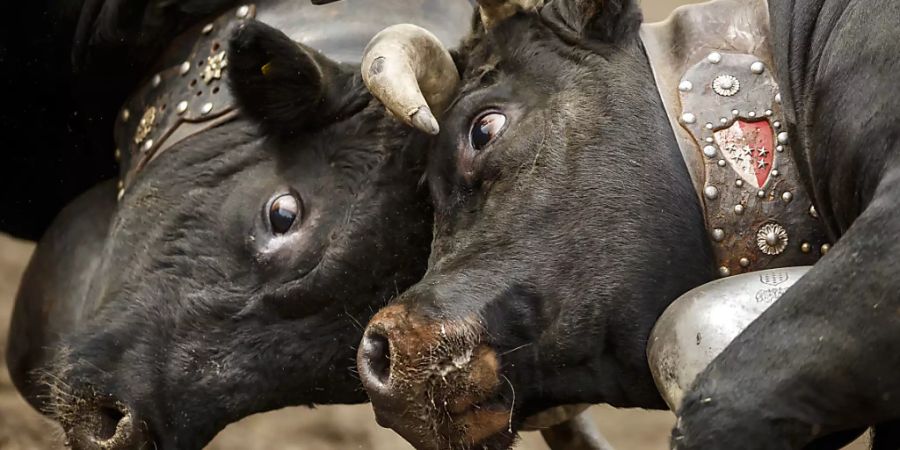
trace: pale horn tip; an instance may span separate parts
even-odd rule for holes
[[[428,106],[422,106],[410,116],[410,123],[418,129],[430,135],[438,135],[440,128],[437,120],[434,116]]]

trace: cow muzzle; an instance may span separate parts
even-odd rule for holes
[[[398,304],[383,309],[373,319],[365,332],[358,354],[358,367],[362,382],[373,404],[379,424],[393,429],[419,449],[465,449],[478,445],[487,448],[508,446],[513,438],[510,428],[512,404],[505,399],[499,359],[495,351],[482,342],[482,327],[475,320],[431,321],[410,312],[402,305]]]

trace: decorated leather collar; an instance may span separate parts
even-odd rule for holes
[[[157,65],[159,69],[126,101],[116,121],[114,135],[117,145],[116,156],[120,164],[119,199],[144,167],[167,149],[192,136],[233,119],[237,114],[235,103],[226,85],[227,49],[229,38],[233,30],[256,15],[255,5],[243,5],[225,13],[209,23],[201,24],[181,34],[173,43]]]
[[[779,88],[773,73],[773,61],[769,40],[769,18],[766,0],[718,0],[711,2],[678,8],[666,21],[642,26],[641,36],[664,105],[681,152],[704,210],[706,225],[721,276],[769,268],[814,264],[830,247],[821,223],[799,176],[790,148],[790,137],[786,131]]]

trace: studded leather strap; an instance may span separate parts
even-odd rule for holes
[[[682,154],[704,209],[706,224],[722,276],[768,268],[813,264],[829,248],[822,225],[800,179],[789,148],[790,140],[785,129],[779,89],[773,73],[771,49],[768,42],[769,20],[766,0],[718,0],[679,8],[665,22],[644,25],[641,35],[658,88]]]
[[[114,132],[120,164],[119,197],[143,168],[167,149],[189,137],[230,120],[236,116],[236,107],[225,81],[228,39],[234,29],[255,16],[255,5],[244,5],[225,13],[211,22],[199,25],[178,36],[158,64],[159,70],[128,99],[118,115]]]

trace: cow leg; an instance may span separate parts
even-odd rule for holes
[[[541,430],[541,434],[551,450],[613,450],[613,448],[609,443],[602,435],[596,425],[591,419],[588,411],[583,411],[576,416],[569,420],[545,429]]]
[[[698,377],[679,412],[680,420],[673,437],[673,445],[680,449],[800,449],[817,438],[841,431],[900,419],[900,287],[897,268],[900,261],[900,170],[887,170],[872,200],[836,245],[800,280],[732,342]]]
[[[895,450],[900,449],[900,420],[877,425],[874,429],[871,450]]]

